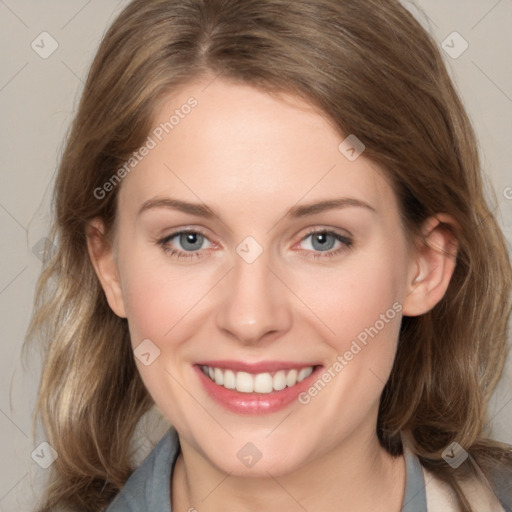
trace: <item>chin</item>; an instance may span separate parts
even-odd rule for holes
[[[311,459],[311,454],[302,446],[302,451],[298,451],[296,442],[287,445],[277,438],[273,440],[265,439],[266,434],[262,434],[258,440],[258,436],[246,437],[236,437],[227,443],[219,444],[215,451],[211,450],[211,443],[203,454],[218,470],[231,476],[240,477],[267,478],[271,475],[275,477],[280,477],[295,472]]]

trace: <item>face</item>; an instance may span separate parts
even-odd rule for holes
[[[246,85],[237,85],[217,79],[205,89],[206,83],[192,84],[167,99],[155,120],[148,152],[120,184],[115,249],[116,270],[120,280],[118,300],[109,299],[116,314],[127,317],[138,369],[147,388],[162,413],[175,426],[188,449],[217,468],[235,475],[282,475],[346,446],[374,441],[379,398],[392,367],[412,265],[393,190],[378,169],[363,154],[351,162],[338,147],[344,139],[324,117],[297,97],[286,95],[276,97]]]

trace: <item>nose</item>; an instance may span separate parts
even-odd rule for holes
[[[292,316],[289,302],[289,292],[281,280],[276,276],[276,272],[270,268],[267,255],[264,251],[255,262],[249,263],[235,254],[234,266],[223,281],[221,290],[222,296],[216,315],[216,326],[227,335],[246,345],[268,343],[283,335],[290,329],[292,322]]]

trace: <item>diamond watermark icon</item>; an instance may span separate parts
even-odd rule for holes
[[[448,35],[441,45],[443,49],[452,59],[456,59],[460,57],[469,47],[469,43],[464,39],[460,33],[455,31]]]
[[[252,236],[248,236],[237,246],[236,251],[239,256],[245,261],[250,264],[254,262],[263,252],[263,248]]]
[[[262,457],[262,453],[252,442],[248,442],[237,452],[237,456],[242,463],[248,468],[252,468]]]
[[[456,442],[452,442],[442,453],[443,458],[452,468],[457,469],[468,457],[468,453]]]
[[[366,148],[363,142],[355,135],[351,134],[338,146],[338,150],[350,161],[353,162],[364,152]]]
[[[46,442],[42,442],[35,448],[31,454],[32,459],[38,464],[41,468],[46,469],[59,457],[56,451],[50,444]]]
[[[140,360],[144,366],[150,366],[160,355],[160,349],[149,339],[145,339],[135,348],[134,353],[135,357]]]
[[[57,248],[52,241],[45,237],[42,237],[32,248],[32,252],[42,263],[46,259],[48,260],[52,258]]]
[[[31,47],[41,58],[46,59],[50,57],[57,49],[59,45],[57,41],[47,32],[43,31],[31,42]]]

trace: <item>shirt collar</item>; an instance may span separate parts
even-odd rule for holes
[[[129,505],[132,510],[147,511],[172,512],[171,505],[170,486],[172,472],[180,451],[179,439],[176,430],[171,427],[139,467],[130,477],[119,494],[109,507],[106,512],[116,512],[126,510],[125,505]],[[418,457],[411,451],[406,442],[403,442],[406,473],[406,479],[405,490],[401,512],[427,512],[427,505],[424,475]]]

